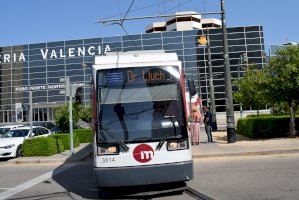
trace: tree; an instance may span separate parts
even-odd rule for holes
[[[75,103],[81,105],[82,103],[82,87],[78,87],[76,88],[75,99]]]
[[[234,93],[234,98],[237,103],[242,103],[244,107],[252,107],[257,110],[257,114],[259,115],[259,110],[265,107],[266,103],[266,98],[263,91],[261,90],[261,86],[265,80],[263,71],[261,70],[256,69],[256,66],[251,66],[245,70],[245,75],[239,81],[235,81],[234,84],[238,86],[238,91]]]
[[[90,105],[85,106],[87,107],[82,107],[79,113],[79,119],[83,120],[84,122],[89,123],[90,127],[91,126],[92,116],[92,106]]]
[[[265,80],[264,91],[265,93],[272,103],[278,103],[283,102],[287,103],[289,107],[290,119],[290,129],[289,131],[291,136],[296,135],[295,124],[295,112],[297,109],[299,102],[299,45],[289,45],[285,47],[278,50],[276,56],[270,59],[269,65],[264,68],[265,76],[266,82]]]
[[[62,131],[63,132],[68,132],[69,130],[69,118],[68,103],[67,103],[62,106],[56,109],[55,116],[54,115],[55,122],[57,125]],[[72,111],[73,115],[73,125],[74,127],[77,123],[79,119],[80,105],[76,104],[73,104],[73,113]]]

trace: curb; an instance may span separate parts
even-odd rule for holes
[[[8,161],[8,163],[13,164],[37,164],[48,163],[46,164],[53,163],[64,163],[65,159],[23,159],[17,160],[11,159],[13,160]]]
[[[91,152],[89,152],[85,155],[82,156],[78,158],[74,158],[70,157],[68,161],[68,159],[65,160],[66,163],[78,162],[82,162],[87,158],[93,155],[93,154],[92,150]]]
[[[32,157],[28,158],[24,157],[12,159],[7,161],[10,164],[44,164],[57,163],[59,164],[77,162],[82,162],[87,158],[93,154],[93,153],[92,149],[83,153],[77,154],[78,152],[73,155],[74,156],[68,157],[56,158],[38,157]]]
[[[264,155],[281,154],[295,153],[299,153],[299,149],[291,149],[287,150],[277,150],[265,151],[247,152],[234,153],[218,154],[209,154],[197,155],[193,155],[191,156],[195,159],[200,158],[214,158],[229,157],[246,156]]]

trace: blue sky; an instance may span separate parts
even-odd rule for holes
[[[120,35],[125,35],[125,33],[118,25],[106,26],[94,22],[100,19],[109,17],[127,9],[132,0],[31,0],[0,0],[1,9],[0,14],[1,23],[0,34],[0,46],[7,46],[24,44],[65,40],[98,37]],[[298,9],[299,5],[299,1],[293,0],[286,0],[282,1],[276,0],[225,0],[225,5],[227,14],[227,26],[263,25],[264,29],[265,44],[279,44],[292,41],[299,42],[299,29],[298,24],[299,14]],[[150,5],[161,3],[161,4],[130,13],[128,16],[135,16],[154,15],[165,12],[169,14],[178,11],[187,11],[191,10],[199,12],[208,11],[219,11],[220,7],[218,0],[135,0],[131,10],[133,10]],[[128,21],[123,24],[129,34],[144,33],[144,27],[151,22],[160,20],[162,19],[146,19],[148,20]]]

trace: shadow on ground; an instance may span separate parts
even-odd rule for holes
[[[212,132],[213,137],[217,142],[218,143],[227,143],[227,132],[225,131],[219,131],[215,132]],[[240,135],[236,134],[236,140],[239,141],[249,141],[253,139]]]
[[[9,160],[11,158],[0,158],[0,163],[3,162],[5,162]]]
[[[126,187],[111,188],[99,189],[96,183],[93,170],[93,161],[92,156],[88,156],[83,162],[77,163],[73,166],[66,170],[58,173],[63,167],[63,165],[54,170],[52,179],[61,186],[66,189],[68,193],[72,193],[88,199],[148,199],[156,197],[168,196],[181,194],[185,188],[185,183],[166,184],[154,185],[150,186]]]

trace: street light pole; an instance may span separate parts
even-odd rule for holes
[[[64,83],[65,89],[64,91],[60,91],[60,94],[66,94],[66,95],[68,98],[69,108],[68,106],[69,114],[69,123],[70,141],[70,156],[74,154],[74,147],[73,130],[73,123],[72,102],[72,98],[74,97],[75,91],[75,86],[71,85],[70,82],[70,78],[68,77],[64,77],[66,78],[60,78],[60,82]]]
[[[241,54],[240,57],[238,67],[238,90],[240,90],[240,68],[243,63],[243,54]],[[242,102],[241,100],[239,104],[240,110],[240,118],[242,118],[243,109],[242,106]]]
[[[226,96],[226,109],[227,129],[227,141],[228,143],[232,143],[236,142],[235,124],[234,117],[234,113],[233,102],[232,93],[231,76],[229,60],[228,47],[227,33],[226,24],[225,13],[224,4],[224,0],[220,0],[221,2],[221,19],[222,23],[223,41],[223,47],[224,67],[225,76]]]
[[[33,119],[32,121],[33,114],[32,109],[33,109],[32,102],[32,91],[29,91],[29,117],[30,131],[31,135],[32,134],[32,130],[33,122],[32,124]]]
[[[69,99],[68,98],[69,102],[69,123],[70,139],[70,155],[73,155],[74,153],[74,144],[73,129],[73,121],[72,106],[72,98],[73,92],[71,88],[70,90],[70,96],[68,97]],[[69,87],[71,87],[70,84]]]
[[[86,65],[83,61],[82,65],[84,72],[84,83],[83,90],[84,94],[83,92],[84,102],[84,107],[86,107],[86,100],[85,96],[86,90],[86,71],[87,63]]]
[[[213,82],[212,66],[211,57],[210,41],[209,34],[209,30],[207,27],[207,46],[208,56],[209,74],[209,80],[210,104],[210,108],[212,115],[213,129],[214,127],[217,131],[216,114],[215,97]]]

